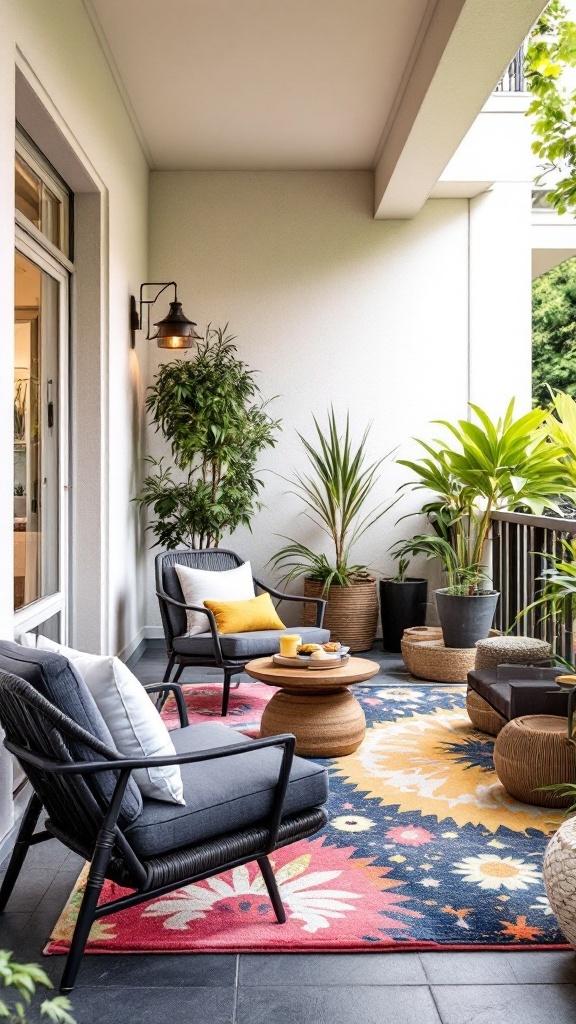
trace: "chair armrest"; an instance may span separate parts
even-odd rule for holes
[[[316,620],[315,624],[318,629],[322,627],[327,601],[323,599],[290,594],[279,591],[269,586],[257,578],[253,577],[254,583],[258,588],[263,590],[272,596],[280,599],[280,601],[290,601],[307,604],[316,604]]]
[[[181,686],[177,683],[159,683],[155,684],[147,684],[143,685],[144,690],[148,693],[158,692],[160,695],[159,699],[160,707],[157,708],[160,711],[165,699],[165,695],[172,691],[176,701],[180,724],[180,728],[188,727],[189,723],[186,704]]]
[[[178,601],[168,596],[164,590],[160,588],[156,592],[158,598],[168,603],[185,610],[193,610],[206,615],[208,619],[214,645],[216,663],[221,667],[224,667],[224,659],[222,651],[215,617],[212,611],[204,606],[189,605]]]
[[[212,748],[199,752],[156,757],[130,758],[113,758],[109,760],[65,763],[35,754],[28,749],[5,739],[4,746],[17,757],[40,770],[62,775],[86,774],[114,770],[132,770],[200,762],[249,752],[271,746],[282,746],[294,752],[295,738],[293,734],[280,734],[275,736],[252,740],[232,746]]]

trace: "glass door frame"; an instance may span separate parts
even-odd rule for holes
[[[15,611],[13,621],[16,634],[29,631],[56,614],[60,614],[61,642],[66,644],[68,636],[69,610],[69,524],[70,520],[69,497],[69,320],[70,275],[66,266],[71,266],[64,256],[61,262],[53,256],[29,233],[17,224],[15,230],[15,247],[18,252],[55,280],[58,285],[58,327],[59,407],[57,411],[58,439],[59,539],[59,588],[56,592]]]

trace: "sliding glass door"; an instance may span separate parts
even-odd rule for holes
[[[22,632],[42,626],[42,632],[56,639],[65,639],[67,620],[68,554],[68,274],[55,258],[23,230],[17,227],[15,261],[14,357],[14,592],[15,630]]]

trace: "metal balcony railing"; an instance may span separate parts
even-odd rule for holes
[[[500,92],[513,93],[524,92],[526,88],[524,72],[524,68],[525,48],[523,43],[496,86],[494,92]]]
[[[512,626],[514,633],[547,640],[555,653],[573,662],[573,621],[575,609],[568,608],[564,623],[552,616],[545,619],[542,609],[533,609],[513,627],[517,615],[541,595],[543,583],[539,579],[549,563],[544,554],[555,554],[567,559],[561,541],[576,535],[576,519],[545,517],[517,513],[495,512],[492,516],[492,571],[493,587],[501,593],[494,624],[499,630],[506,631]]]

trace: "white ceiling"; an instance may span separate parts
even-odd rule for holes
[[[438,0],[84,0],[99,34],[136,120],[152,166],[157,169],[373,169],[389,122],[396,111]]]

